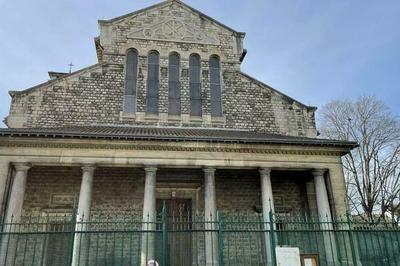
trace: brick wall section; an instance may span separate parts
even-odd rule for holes
[[[102,215],[113,217],[127,217],[137,215],[141,216],[144,192],[144,170],[139,168],[96,168],[94,175],[91,213],[96,218]],[[35,166],[29,172],[23,208],[25,215],[47,213],[63,213],[68,210],[70,214],[72,210],[71,204],[57,204],[52,203],[52,195],[64,195],[79,196],[82,172],[80,168],[76,167],[41,167]]]
[[[100,41],[103,48],[103,55],[100,63],[71,75],[54,80],[23,92],[13,92],[11,110],[6,123],[11,127],[58,127],[76,125],[89,125],[94,124],[211,127],[246,129],[254,131],[313,137],[316,136],[314,110],[303,105],[240,72],[240,58],[242,51],[242,36],[205,18],[173,1],[151,10],[115,21],[100,23]],[[137,93],[137,110],[136,117],[121,115],[123,108],[125,54],[128,48],[135,48],[139,53]],[[157,50],[160,54],[160,70],[159,117],[150,119],[145,119],[146,105],[147,55],[150,50]],[[203,117],[202,121],[190,121],[190,112],[188,72],[189,56],[193,53],[198,53],[202,60],[202,79]],[[180,54],[181,62],[181,119],[168,119],[168,55],[174,51]],[[210,91],[208,61],[213,53],[221,58],[222,82],[222,100],[224,115],[223,119],[212,120],[210,114]],[[187,36],[182,33],[170,33],[170,27],[160,27],[171,22],[171,15],[176,23],[195,33]]]
[[[306,181],[309,181],[310,177],[309,173],[305,172],[286,171],[272,171],[271,176],[272,188],[274,196],[274,200],[275,210],[276,213],[287,214],[301,215],[308,214],[309,210],[308,203],[308,198],[306,188]]]
[[[276,93],[270,89],[250,80],[237,71],[230,72],[225,71],[223,77],[223,109],[226,122],[213,124],[207,123],[190,123],[171,121],[151,120],[145,121],[127,120],[121,119],[120,115],[123,110],[124,75],[122,69],[112,69],[98,66],[93,68],[94,73],[102,72],[88,77],[80,77],[75,80],[65,82],[61,80],[26,93],[18,94],[13,97],[13,102],[9,119],[14,116],[23,115],[26,120],[22,127],[60,127],[65,126],[98,124],[184,126],[219,127],[237,129],[246,129],[254,131],[313,137],[315,127],[314,122],[314,113]],[[187,76],[187,69],[182,69],[181,91],[182,95],[182,115],[190,115],[189,90]],[[145,112],[146,108],[146,78],[139,76],[138,85],[138,111]],[[211,114],[210,103],[209,78],[203,78],[203,115]],[[168,106],[168,86],[164,83],[160,83],[160,106],[159,111],[167,114]],[[203,74],[210,72],[203,70]]]
[[[91,212],[96,221],[104,221],[116,219],[121,222],[125,218],[132,220],[140,221],[142,216],[143,195],[144,189],[144,169],[140,168],[102,168],[95,169]],[[24,215],[53,214],[71,214],[72,208],[71,204],[63,205],[54,205],[51,199],[53,194],[79,194],[82,170],[78,167],[43,167],[35,166],[29,170],[24,205]],[[242,220],[249,215],[255,214],[253,206],[260,206],[260,180],[258,170],[228,170],[216,169],[216,185],[217,207],[225,218],[235,219],[238,214]],[[130,234],[122,233],[107,234],[95,233],[91,235],[89,256],[87,257],[90,262],[116,262],[127,265],[130,261],[138,262],[140,257],[141,233],[132,231]],[[304,213],[307,209],[307,196],[305,192],[305,182],[309,182],[309,174],[298,172],[292,172],[272,171],[272,182],[276,211],[280,213]],[[36,262],[43,258],[37,254],[44,254],[44,258],[57,264],[65,259],[70,235],[59,233],[56,239],[51,240],[50,235],[40,234],[24,241],[19,241],[19,250],[25,250],[28,255],[36,254]],[[203,173],[201,169],[159,169],[157,173],[158,187],[163,187],[163,184],[200,184],[198,203],[192,208],[198,208],[197,212],[202,216],[204,209]],[[232,243],[241,243],[242,247],[231,259],[237,261],[251,254],[256,258],[261,258],[259,251],[262,245],[262,239],[258,233],[226,233],[223,237],[225,254]],[[193,259],[204,265],[204,233],[193,233]],[[92,229],[109,229],[114,230],[126,228],[124,224],[114,224],[112,228],[106,223],[92,225]],[[140,223],[129,223],[128,230],[140,229]],[[160,245],[162,239],[158,236],[156,242]],[[16,261],[24,260],[20,255]],[[39,248],[33,250],[34,245]]]
[[[140,218],[142,214],[144,191],[144,177],[145,173],[143,169],[139,168],[98,168],[95,172],[93,187],[93,196],[92,215],[96,218],[96,216],[110,215],[110,217],[131,217],[139,214]]]
[[[40,215],[44,212],[51,210],[57,213],[65,213],[68,209],[68,213],[71,213],[72,209],[72,204],[60,205],[53,205],[51,202],[52,195],[57,194],[74,195],[79,196],[79,194],[82,172],[80,168],[76,167],[61,167],[57,166],[51,167],[34,166],[29,170],[28,175],[25,195],[23,209],[24,215],[28,216],[31,215]]]
[[[245,214],[254,213],[254,206],[261,204],[260,178],[258,172],[259,171],[241,170],[216,170],[216,187],[217,207],[222,213],[227,215],[238,214]]]
[[[260,178],[257,170],[217,170],[216,175],[217,208],[222,212],[228,214],[249,214],[254,213],[254,207],[261,207],[261,201]],[[303,214],[308,212],[308,203],[305,182],[309,176],[301,173],[291,172],[273,171],[271,178],[275,209],[276,213],[280,213]]]
[[[96,218],[106,214],[111,217],[131,217],[137,215],[141,216],[144,192],[144,170],[140,168],[97,168],[94,175],[93,192],[91,213]],[[77,167],[46,167],[34,166],[29,172],[24,203],[24,215],[48,213],[63,213],[72,211],[71,203],[65,205],[52,203],[52,195],[79,195],[81,176],[81,169]],[[260,199],[261,195],[259,173],[255,170],[227,170],[217,169],[216,174],[216,184],[217,208],[222,212],[229,214],[243,214],[254,213],[254,207],[262,205]],[[299,211],[306,212],[308,208],[307,195],[305,185],[307,175],[293,172],[276,172],[272,171],[272,185],[276,211],[282,213],[295,213]],[[158,184],[165,183],[195,183],[201,185],[197,212],[201,214],[204,209],[203,172],[199,169],[159,169],[157,173]]]

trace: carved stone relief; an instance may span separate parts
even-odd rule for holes
[[[151,23],[147,24],[144,28],[134,29],[127,35],[131,38],[140,38],[164,40],[171,40],[185,42],[189,42],[213,44],[218,44],[218,41],[215,35],[215,33],[210,30],[200,26],[201,22],[199,17],[194,16],[191,14],[183,14],[184,11],[180,10],[175,10],[178,7],[173,5],[157,11],[157,13],[146,13],[147,16],[153,18]],[[135,19],[142,19],[141,16]]]

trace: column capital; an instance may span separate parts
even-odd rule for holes
[[[93,172],[95,170],[96,166],[95,164],[91,163],[84,163],[86,164],[82,164],[81,170],[82,168],[83,172]]]
[[[25,172],[29,170],[31,167],[31,165],[29,163],[25,162],[16,162],[14,163],[13,164],[13,165],[16,171],[25,171]]]
[[[259,171],[260,175],[264,176],[267,175],[269,176],[271,173],[272,168],[271,170],[271,168],[263,167],[264,168],[259,168]]]
[[[204,173],[207,174],[214,174],[216,170],[215,168],[211,167],[204,167],[203,170]]]
[[[328,169],[313,169],[312,172],[313,176],[316,177],[324,176],[324,175],[327,170]]]
[[[145,172],[148,173],[154,173],[156,172],[158,168],[154,165],[146,165],[144,168]]]

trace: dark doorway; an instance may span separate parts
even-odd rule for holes
[[[191,199],[173,198],[169,199],[157,199],[156,205],[157,207],[158,219],[162,220],[162,210],[165,203],[166,211],[168,238],[168,245],[167,250],[168,256],[168,260],[171,265],[183,266],[192,264],[192,231],[191,233],[192,225],[192,203]]]

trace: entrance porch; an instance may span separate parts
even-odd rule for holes
[[[218,265],[222,264],[243,265],[253,264],[268,265],[275,263],[275,247],[279,245],[296,245],[303,252],[319,254],[320,260],[332,265],[340,256],[333,254],[344,254],[343,249],[336,249],[337,240],[331,241],[330,232],[335,229],[332,217],[343,217],[346,211],[344,180],[340,156],[346,153],[349,147],[347,143],[301,139],[279,139],[256,136],[243,132],[236,139],[224,131],[227,136],[222,139],[211,135],[206,142],[204,136],[184,136],[178,141],[169,136],[148,140],[144,138],[129,140],[100,135],[83,135],[70,139],[66,136],[55,135],[51,139],[46,135],[13,135],[0,141],[0,195],[2,210],[2,232],[0,260],[7,264],[64,264],[68,265],[119,264],[143,265],[150,259],[162,260],[163,265]],[[313,216],[317,216],[311,229],[318,235],[318,249],[308,247],[300,236],[280,238],[278,231],[290,229],[285,220],[300,217],[309,221]]]
[[[328,172],[309,169],[231,168],[221,168],[155,167],[108,167],[91,164],[80,166],[31,165],[18,163],[14,165],[13,178],[8,186],[9,194],[3,240],[3,262],[23,263],[27,258],[34,258],[32,264],[49,265],[69,263],[74,265],[111,264],[145,265],[148,260],[166,261],[170,265],[218,265],[220,259],[226,252],[225,261],[241,266],[247,261],[256,261],[260,264],[271,264],[273,257],[269,229],[279,229],[279,225],[270,226],[272,213],[275,219],[300,217],[309,219],[318,215],[318,198],[324,200],[328,210],[330,205],[325,180],[329,180]],[[19,218],[13,214],[19,211],[15,203],[23,200]],[[21,183],[25,184],[23,193],[16,194]],[[318,187],[318,178],[323,178],[323,187]],[[318,191],[327,195],[317,197]],[[34,230],[37,237],[32,236]]]

